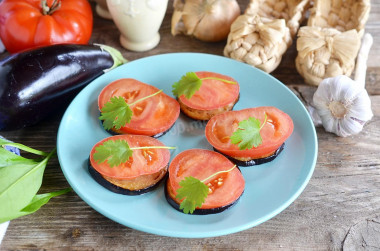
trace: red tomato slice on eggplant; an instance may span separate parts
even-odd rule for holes
[[[107,162],[99,163],[94,160],[93,156],[98,146],[109,140],[123,140],[127,141],[130,148],[136,147],[157,146],[165,146],[162,142],[149,136],[137,135],[116,135],[104,139],[95,144],[92,149],[90,155],[90,162],[92,167],[98,172],[106,177],[113,178],[120,180],[129,179],[133,179],[140,176],[153,174],[158,172],[169,164],[170,157],[170,153],[168,149],[162,149],[154,148],[134,150],[132,155],[127,162],[118,166],[110,167]]]
[[[198,110],[212,110],[227,106],[234,103],[238,100],[240,88],[238,82],[232,78],[228,76],[217,73],[211,72],[201,71],[203,72],[196,72],[196,74],[200,79],[204,78],[211,77],[224,79],[230,81],[237,82],[235,84],[226,83],[222,81],[213,79],[209,79],[203,80],[200,89],[188,100],[183,94],[178,98],[183,104],[190,108]]]
[[[215,149],[222,153],[235,158],[249,158],[256,159],[266,157],[274,153],[285,141],[292,133],[294,125],[290,116],[277,108],[273,107],[258,107],[254,108],[250,108],[237,111],[230,111],[213,117],[207,124],[205,130],[205,134],[208,141]],[[238,123],[249,118],[250,116],[260,120],[261,124],[265,121],[265,113],[267,116],[267,121],[260,132],[262,138],[262,142],[259,146],[244,150],[239,150],[238,145],[231,143],[230,138],[233,133],[238,127]]]
[[[220,171],[225,171],[231,169],[234,165],[231,161],[221,154],[209,150],[199,149],[191,149],[179,153],[172,161],[169,167],[169,177],[167,181],[167,191],[170,197],[179,204],[181,203],[175,198],[177,194],[176,191],[180,187],[178,183],[186,177],[191,176],[200,180],[205,179],[214,174]],[[236,168],[227,173],[221,173],[204,182],[209,188],[209,193],[205,201],[202,205],[200,209],[216,209],[231,205],[237,201],[243,193],[245,185],[244,179],[239,169]]]
[[[112,130],[120,134],[137,134],[141,135],[154,136],[165,132],[171,128],[179,116],[180,110],[178,102],[173,98],[162,92],[161,93],[146,99],[131,106],[133,113],[131,121],[124,126],[117,130],[112,128]],[[100,111],[107,101],[109,101],[111,97],[118,96],[124,97],[125,101],[129,104],[146,96],[156,93],[159,89],[151,85],[146,84],[134,79],[126,78],[114,81],[105,87],[101,92],[98,99],[98,106]]]

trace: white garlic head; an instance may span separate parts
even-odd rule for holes
[[[319,85],[317,90],[314,94],[313,98],[314,106],[322,120],[322,124],[326,131],[334,133],[339,136],[344,137],[356,134],[362,131],[364,124],[374,116],[371,109],[371,101],[364,87],[348,77],[344,75],[335,77],[324,79]]]

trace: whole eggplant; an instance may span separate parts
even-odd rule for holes
[[[120,52],[109,46],[96,44],[92,45],[62,44],[58,44],[39,48],[11,55],[0,62],[0,130],[13,130],[33,125],[37,123],[70,101],[75,94],[94,79],[98,77],[107,71],[127,61]]]

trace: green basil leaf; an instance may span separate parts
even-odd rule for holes
[[[31,159],[27,159],[11,152],[2,147],[0,147],[0,168],[11,165],[14,165],[18,163],[36,163],[36,161]]]
[[[48,161],[55,151],[52,151],[47,157],[40,162],[33,162],[27,161],[24,163],[20,162],[1,167],[0,170],[0,209],[1,215],[11,215],[15,212],[18,212],[27,206],[32,200],[41,186],[44,171]]]
[[[6,145],[15,147],[19,149],[20,150],[24,150],[24,151],[32,153],[38,155],[45,156],[49,155],[49,153],[37,150],[24,145],[23,144],[11,142],[4,139],[0,138],[0,144],[1,146],[5,146]]]
[[[28,205],[21,210],[19,211],[9,212],[8,214],[4,214],[0,215],[0,223],[15,219],[16,218],[34,213],[35,212],[40,209],[43,205],[47,204],[51,198],[52,198],[69,192],[73,190],[71,188],[67,188],[62,190],[54,192],[42,194],[35,195]]]

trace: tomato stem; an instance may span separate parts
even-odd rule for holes
[[[54,0],[51,6],[49,8],[47,1],[48,0],[41,0],[41,4],[42,12],[43,15],[51,15],[61,7],[61,0]]]

